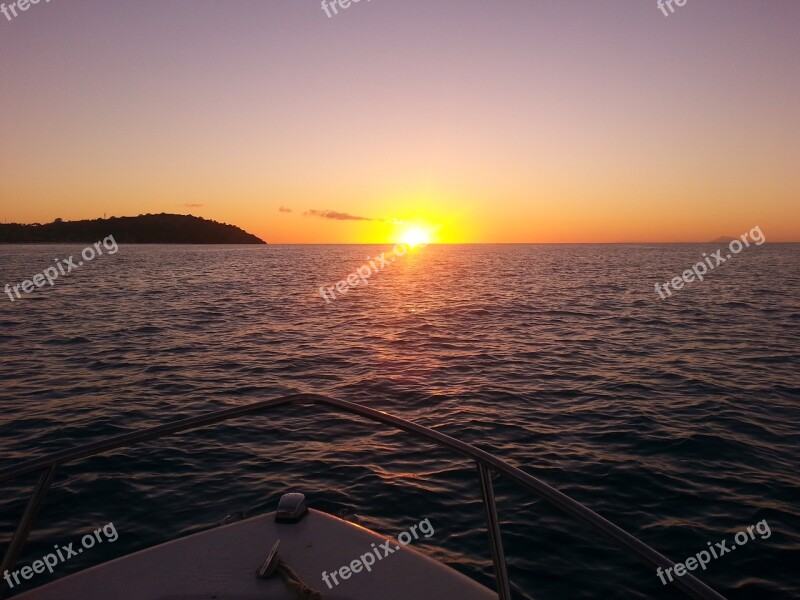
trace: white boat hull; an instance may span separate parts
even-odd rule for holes
[[[297,596],[278,575],[270,579],[258,579],[255,573],[279,538],[279,556],[306,585],[321,592],[323,600],[496,600],[497,594],[452,569],[408,546],[400,547],[397,540],[391,539],[392,554],[375,561],[370,572],[351,573],[348,579],[337,578],[339,584],[329,588],[322,578],[322,572],[335,572],[384,543],[386,539],[372,531],[313,509],[297,524],[276,523],[272,513],[196,534],[121,558],[54,582],[16,597],[20,600],[296,600]]]

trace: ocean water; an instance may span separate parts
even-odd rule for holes
[[[663,302],[653,286],[683,272],[719,245],[539,245],[433,246],[412,251],[328,305],[317,288],[331,285],[388,248],[373,246],[122,246],[16,302],[0,297],[0,467],[109,436],[219,409],[301,391],[326,394],[397,414],[486,449],[574,497],[677,562],[766,519],[772,535],[757,538],[694,573],[730,599],[800,598],[800,406],[800,245],[766,244],[749,248]],[[23,561],[30,561],[111,521],[120,536],[59,567],[57,576],[237,518],[271,510],[284,491],[305,491],[313,508],[358,514],[363,524],[392,537],[428,517],[436,533],[415,546],[485,584],[492,584],[492,571],[475,465],[411,437],[369,422],[310,407],[289,407],[63,466],[35,527]],[[496,492],[515,599],[680,598],[679,592],[663,587],[654,572],[513,484],[497,479]],[[0,285],[15,285],[84,248],[77,246],[0,246]],[[0,495],[0,545],[7,542],[36,479],[30,477],[4,486]]]

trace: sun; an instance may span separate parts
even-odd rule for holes
[[[404,232],[400,238],[400,242],[412,248],[421,245],[426,245],[430,243],[430,236],[428,232],[418,227],[414,227]]]

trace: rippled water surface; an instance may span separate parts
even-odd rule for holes
[[[333,284],[387,248],[366,246],[270,246],[266,247],[124,246],[16,302],[0,296],[0,469],[42,454],[164,422],[293,392],[315,392],[350,400],[410,419],[486,449],[566,492],[678,562],[766,518],[772,532],[712,562],[699,576],[730,599],[800,598],[800,434],[800,273],[798,245],[754,245],[664,302],[653,285],[679,274],[717,245],[433,246],[410,253],[329,305],[319,296],[318,287]],[[309,407],[290,407],[79,462],[61,469],[24,555],[27,562],[112,520],[121,536],[60,567],[58,575],[216,525],[228,517],[272,510],[282,492],[302,489],[317,509],[358,513],[365,525],[392,536],[429,517],[436,535],[416,546],[490,586],[491,566],[475,466],[415,439],[368,422]],[[651,570],[508,482],[497,480],[496,489],[515,599],[681,598],[662,584]],[[17,284],[84,246],[0,246],[0,285]],[[35,480],[27,477],[3,488],[0,498],[0,540],[7,541]]]

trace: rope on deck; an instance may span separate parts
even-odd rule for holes
[[[280,574],[286,584],[295,594],[297,600],[323,600],[321,592],[315,590],[304,583],[300,578],[295,571],[279,558],[278,559],[277,572]]]

